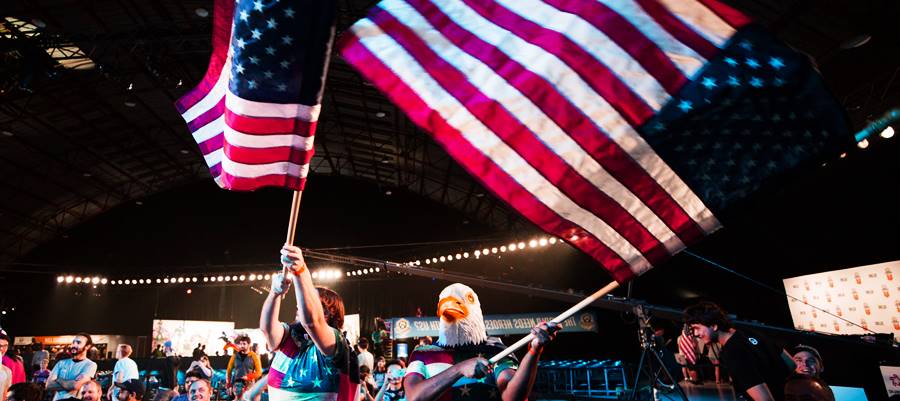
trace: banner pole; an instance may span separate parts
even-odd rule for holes
[[[619,282],[613,281],[578,303],[551,320],[554,323],[561,323],[576,313],[600,298],[604,296],[619,287]],[[534,338],[533,334],[529,334],[496,355],[489,360],[490,364],[494,364],[503,358],[530,342]]]
[[[299,213],[302,191],[294,191],[290,213],[286,238],[286,244],[290,245],[294,245],[297,222],[299,217]],[[284,277],[288,277],[289,272],[287,267],[283,267],[283,271]]]

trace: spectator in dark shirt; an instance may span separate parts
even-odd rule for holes
[[[39,364],[39,368],[35,370],[32,376],[32,382],[42,385],[46,382],[50,375],[50,371],[48,368],[49,358],[45,359],[41,359]]]
[[[717,343],[721,345],[720,362],[731,375],[735,391],[755,401],[783,400],[785,381],[787,377],[794,368],[790,355],[767,339],[757,334],[747,333],[735,329],[724,311],[717,305],[710,302],[702,302],[684,310],[685,323],[690,326],[691,334],[705,344]]]

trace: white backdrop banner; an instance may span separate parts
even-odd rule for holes
[[[783,280],[794,325],[797,329],[837,334],[866,334],[866,329],[879,333],[893,334],[895,338],[900,338],[900,261],[883,263],[789,278]],[[815,309],[809,305],[814,305],[842,318],[858,324],[861,328]]]
[[[180,356],[191,356],[194,348],[199,344],[205,344],[208,355],[214,355],[216,350],[221,351],[226,343],[220,338],[224,333],[231,333],[234,329],[234,322],[214,321],[168,320],[153,320],[153,338],[151,349],[155,348],[157,344],[162,345],[170,341],[175,353]]]

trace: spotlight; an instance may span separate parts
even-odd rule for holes
[[[867,139],[863,139],[857,143],[858,148],[862,149],[866,149],[869,145],[869,141]]]
[[[494,247],[492,248],[491,249],[491,253],[497,254],[496,253],[498,252],[498,248]]]
[[[445,262],[446,260],[447,259],[443,256],[441,256],[439,260],[441,261],[439,262]]]
[[[351,276],[351,272],[346,272],[346,276],[349,276],[347,277]]]
[[[65,282],[68,283],[72,283],[74,281],[74,277],[72,276],[68,276],[65,278]]]
[[[264,278],[267,280],[269,280],[271,277],[271,275],[269,274],[265,274]]]
[[[190,295],[191,293],[192,295],[192,289],[188,288],[186,291],[186,294]]]
[[[516,249],[516,245],[515,243],[511,243],[507,246],[510,252],[511,251],[515,251]]]
[[[251,281],[255,281],[256,279],[256,275],[254,274],[250,274],[249,276],[249,280]]]
[[[558,240],[554,237],[552,237],[548,239],[549,244],[555,244],[557,241]]]
[[[459,260],[462,258],[462,255],[458,253],[458,254],[455,255],[456,259]]]
[[[125,283],[126,285],[130,285],[131,284],[131,280],[127,279],[126,278]]]
[[[436,263],[438,262],[438,258],[432,258],[432,263]]]
[[[231,281],[231,277],[229,276],[225,276],[225,281],[227,282]]]
[[[144,279],[140,279],[138,280],[139,284],[144,284]]]
[[[121,285],[123,284],[123,280],[118,280],[117,284]]]
[[[430,259],[426,259],[425,262],[426,266],[427,265],[431,264],[431,260]]]
[[[883,138],[888,139],[893,137],[895,133],[894,128],[891,126],[887,126],[879,135]]]
[[[845,152],[842,153],[838,156],[842,159],[846,157],[847,155],[847,153]]]
[[[81,277],[76,277],[75,280],[76,283],[81,283],[82,279]]]
[[[483,248],[485,249],[481,249],[483,250],[481,251],[483,255],[487,255],[489,252],[488,248]]]
[[[500,247],[500,252],[505,252],[507,251],[507,247],[505,245]],[[514,250],[514,247],[509,248]]]
[[[538,245],[543,247],[544,246],[548,245],[548,241],[547,238],[542,238],[538,241]]]
[[[157,284],[159,284],[163,281],[162,280],[157,278],[156,281]]]
[[[416,266],[420,266],[421,265],[420,260],[416,260],[415,263]]]
[[[109,281],[105,278],[102,278],[101,280],[101,284],[102,284],[106,285],[108,282]]]
[[[223,276],[220,276],[216,277],[216,280],[220,282],[224,280]]]
[[[528,246],[534,248],[532,247],[536,247],[538,245],[538,241],[534,239],[533,239],[529,241]]]
[[[177,280],[178,283],[184,283],[184,279],[183,277],[179,277]]]
[[[238,276],[235,275],[231,277],[232,281],[236,281],[238,280]]]
[[[373,270],[376,272],[380,272],[380,268],[377,267]]]
[[[469,253],[468,252],[464,252],[463,255],[464,258],[468,258],[469,257]]]
[[[99,277],[95,277],[91,279],[91,283],[94,284],[99,284],[100,280],[100,278]]]
[[[197,277],[192,277],[191,280],[192,282],[196,282],[198,281]]]
[[[164,278],[163,281],[164,283],[168,284],[170,281],[170,279],[168,278]]]
[[[480,257],[481,253],[481,251],[479,250],[475,250],[474,252],[475,258]]]
[[[203,282],[207,282],[209,281],[209,277],[203,277]]]
[[[63,283],[65,281],[65,277],[63,276],[58,276],[57,278],[57,282],[59,283]]]
[[[369,269],[364,269],[363,272],[365,274],[369,274],[370,270],[369,272]]]
[[[311,275],[313,279],[317,279],[318,277],[318,271],[313,271]]]
[[[518,245],[517,244],[519,250],[521,250],[525,248],[526,246],[527,245],[523,242],[519,242]]]

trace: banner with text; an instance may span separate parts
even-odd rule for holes
[[[488,335],[493,336],[528,334],[533,327],[542,322],[551,320],[560,313],[530,313],[524,314],[490,315],[484,316],[485,327]],[[386,319],[386,323],[391,329],[391,339],[400,339],[429,336],[437,337],[439,329],[439,317],[402,317],[400,318]],[[563,332],[588,332],[597,331],[596,318],[593,312],[583,312],[577,313],[563,322]]]

